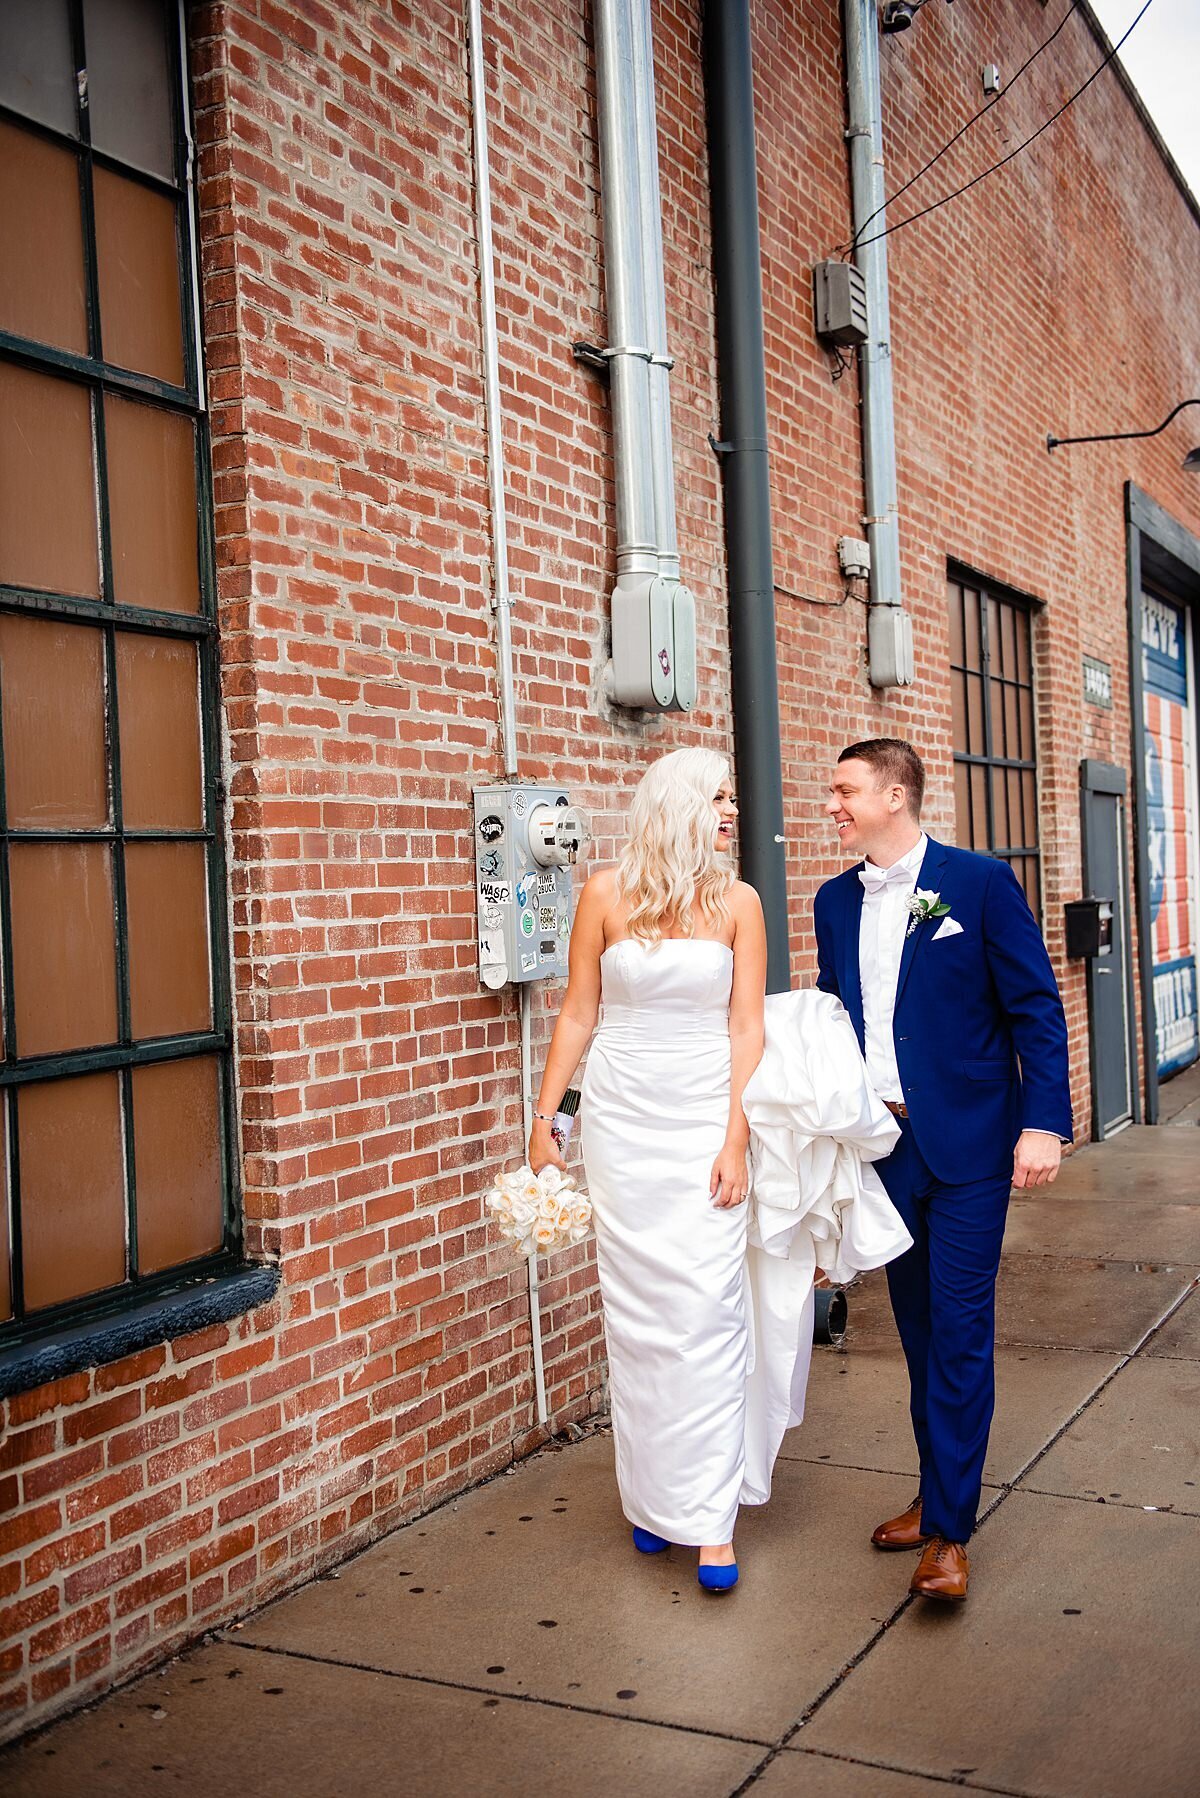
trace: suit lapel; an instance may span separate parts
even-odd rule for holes
[[[912,964],[920,952],[927,938],[931,936],[935,927],[923,922],[905,937],[897,982],[895,1006],[898,1008]],[[946,859],[944,846],[929,838],[926,852],[916,883],[919,889],[939,891],[939,876]]]
[[[862,1046],[865,1035],[859,951],[861,917],[864,897],[864,890],[855,867],[853,881],[848,883],[841,951],[841,963],[838,973],[841,994]]]

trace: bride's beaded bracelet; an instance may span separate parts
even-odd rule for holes
[[[533,1108],[532,1115],[535,1119],[539,1119],[550,1123],[554,1123],[554,1114],[545,1114]]]

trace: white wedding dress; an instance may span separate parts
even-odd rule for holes
[[[782,1432],[800,1419],[812,1340],[813,1280],[818,1265],[840,1279],[899,1254],[910,1240],[867,1161],[888,1154],[899,1131],[868,1086],[853,1029],[838,1001],[814,992],[781,994],[766,1001],[766,1053],[746,1092],[755,1189],[749,1205],[717,1210],[708,1192],[712,1166],[724,1140],[729,1108],[732,951],[716,941],[669,938],[652,949],[626,938],[602,954],[602,1015],[588,1055],[581,1104],[582,1146],[594,1221],[607,1342],[618,1486],[628,1521],[682,1545],[731,1542],[739,1503],[765,1503]]]

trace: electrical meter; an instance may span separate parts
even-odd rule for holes
[[[496,786],[473,790],[477,912],[480,979],[488,988],[566,975],[572,905],[572,868],[585,844],[583,817],[564,791],[553,787]]]

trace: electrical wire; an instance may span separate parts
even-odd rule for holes
[[[854,247],[861,248],[884,239],[901,229],[929,215],[972,189],[1013,160],[1049,129],[1092,84],[1114,58],[1151,5],[1153,0],[1146,0],[1121,38],[1109,51],[1093,72],[1041,126],[1013,150],[970,180],[932,204],[865,239],[860,239]]]
[[[1010,95],[1022,76],[1056,39],[1072,16],[1078,9],[1078,0],[1073,0],[1055,29],[1032,53],[1005,85],[1002,91],[991,98],[919,169],[864,220],[851,243],[839,246],[838,254],[852,253],[858,246],[863,233],[876,217],[912,188],[976,123]]]

